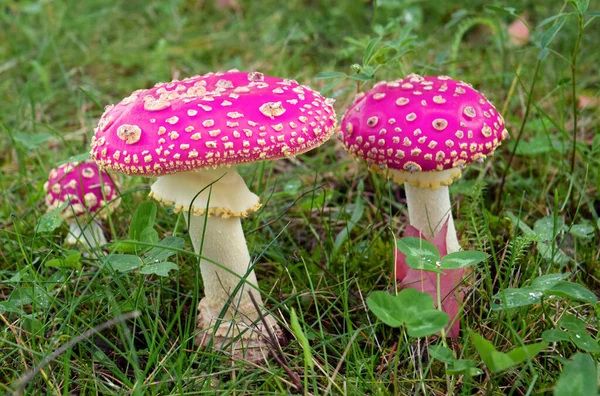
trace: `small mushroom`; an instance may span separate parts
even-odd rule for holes
[[[354,102],[344,115],[341,125],[341,139],[348,152],[354,157],[368,162],[372,171],[382,173],[405,186],[410,224],[420,232],[421,236],[431,240],[440,239],[438,233],[447,230],[445,238],[439,243],[448,254],[460,250],[452,215],[448,186],[461,175],[463,168],[472,161],[481,162],[495,150],[508,135],[503,119],[494,106],[480,93],[464,82],[451,79],[445,76],[424,76],[410,75],[391,84],[379,84]],[[462,276],[462,270],[451,270],[442,275],[441,295],[444,308],[451,305],[456,309],[454,289]],[[428,288],[424,285],[428,278],[419,271],[399,267],[396,272],[405,285],[436,293],[436,287]],[[372,128],[370,121],[376,116],[386,124],[394,119],[393,127],[384,135],[375,137],[376,129]],[[457,335],[459,322],[455,320],[452,335]],[[383,94],[385,99],[375,100],[374,96]],[[369,144],[378,138],[377,148]],[[452,318],[458,312],[448,312]],[[419,100],[412,100],[415,94]]]
[[[66,206],[60,213],[60,217],[68,223],[70,231],[65,242],[70,245],[81,244],[92,250],[98,248],[107,242],[103,232],[100,221],[108,216],[109,212],[117,208],[120,202],[116,187],[106,172],[100,171],[96,163],[90,159],[80,163],[66,163],[50,171],[48,181],[43,185],[46,195],[45,200],[48,212],[52,212],[61,207]]]
[[[195,251],[201,256],[200,265],[205,295],[199,303],[196,344],[207,346],[213,334],[212,344],[217,350],[226,346],[234,357],[256,362],[263,360],[268,352],[266,323],[274,334],[282,334],[273,317],[265,314],[263,323],[249,296],[251,292],[258,305],[263,305],[240,220],[261,207],[259,197],[249,190],[233,165],[292,157],[319,146],[333,134],[336,122],[335,113],[329,101],[318,93],[293,81],[267,76],[257,72],[249,73],[232,71],[224,73],[210,73],[164,84],[137,93],[138,100],[122,102],[109,109],[98,122],[106,128],[98,128],[91,145],[91,157],[103,167],[127,174],[159,177],[152,186],[150,196],[184,215]],[[153,102],[168,97],[169,107],[148,111],[144,106],[145,101]],[[119,129],[128,124],[127,131],[136,131],[136,140],[131,144],[119,137]],[[196,89],[199,85],[206,89],[200,94]],[[105,123],[105,118],[119,122]],[[218,329],[212,330],[216,323],[220,323]],[[226,313],[220,314],[227,305]],[[187,94],[194,89],[194,95]]]

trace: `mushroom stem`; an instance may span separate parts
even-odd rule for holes
[[[97,221],[93,220],[86,222],[80,219],[74,219],[69,222],[69,233],[64,241],[69,245],[73,245],[80,243],[90,249],[95,249],[107,243],[104,233],[100,225]]]
[[[249,270],[250,262],[250,257],[239,217],[225,218],[214,216],[191,216],[189,227],[189,234],[196,253],[202,256],[199,264],[204,285],[205,296],[202,300],[200,307],[202,320],[217,320],[221,311],[226,305],[231,304],[222,320],[229,320],[238,317],[248,322],[257,322],[258,316],[247,291],[250,291],[258,303],[262,305],[262,300],[258,291],[257,280],[253,270]]]
[[[452,214],[448,187],[444,186],[434,189],[417,187],[405,182],[405,188],[410,224],[422,232],[424,237],[428,239],[434,237],[448,218],[448,226],[446,242],[448,253],[456,252],[460,250],[460,246],[457,237]]]

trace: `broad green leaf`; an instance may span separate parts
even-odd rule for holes
[[[538,304],[543,296],[543,292],[536,288],[529,286],[528,287],[518,288],[508,288],[499,292],[492,297],[495,300],[499,300],[497,304],[492,304],[492,309],[495,310],[510,309],[529,305]]]
[[[397,248],[406,255],[406,262],[408,266],[414,269],[420,269],[435,272],[441,272],[439,269],[439,265],[441,265],[439,252],[433,244],[423,239],[414,237],[406,237],[396,240]]]
[[[147,228],[152,228],[154,224],[156,216],[157,211],[157,207],[155,203],[151,201],[140,203],[133,216],[130,227],[129,234],[130,239],[135,240],[140,240],[142,232]]]
[[[369,308],[379,320],[391,327],[401,327],[406,319],[405,309],[400,305],[400,301],[394,296],[382,291],[376,291],[367,297],[367,304]]]
[[[461,251],[455,252],[442,257],[441,264],[441,269],[454,269],[463,268],[476,265],[485,260],[489,256],[485,253],[477,251]]]
[[[434,302],[432,296],[427,293],[421,292],[413,288],[408,288],[400,291],[395,298],[403,308],[407,314],[407,318],[412,315],[417,315],[422,312],[430,310],[435,310],[434,306]]]
[[[81,256],[81,252],[74,252],[63,258],[57,258],[49,260],[43,264],[47,267],[62,268],[74,269],[79,271],[82,267],[81,260],[80,262]]]
[[[566,16],[561,16],[563,17],[558,18],[554,24],[547,30],[544,33],[540,39],[540,48],[545,49],[549,46],[563,26],[566,20]]]
[[[116,271],[123,272],[128,272],[139,268],[142,264],[142,260],[138,257],[133,255],[121,254],[112,254],[106,258],[106,262],[110,264]]]
[[[571,1],[579,12],[584,13],[586,12],[589,6],[589,0],[571,0]]]
[[[563,370],[557,382],[554,392],[554,396],[588,396],[597,395],[598,389],[596,366],[592,357],[588,354],[576,353],[571,360],[571,361],[564,365]]]
[[[285,182],[283,190],[285,194],[289,196],[296,197],[300,194],[300,190],[302,186],[302,184],[301,180],[295,179],[290,179]]]
[[[466,359],[459,359],[449,364],[445,372],[450,375],[461,374],[465,374],[469,376],[474,376],[483,374],[482,370],[476,367],[476,363],[472,360]]]
[[[542,333],[542,337],[543,341],[548,342],[556,342],[565,341],[569,340],[569,335],[567,332],[557,329],[549,329],[551,330],[546,330]]]
[[[554,222],[555,220],[553,215],[549,215],[551,216],[546,216],[540,219],[535,222],[533,230],[536,235],[543,241],[550,241],[554,240],[555,236],[566,230],[567,226],[566,228],[563,217],[557,217],[556,231]]]
[[[587,352],[594,353],[600,353],[600,346],[596,340],[586,331],[580,332],[571,334],[570,337],[573,343],[579,348]]]
[[[563,253],[556,247],[553,252],[552,245],[551,247],[550,243],[544,242],[538,242],[537,247],[540,254],[543,258],[549,262],[552,262],[559,265],[563,267],[568,264],[571,260],[571,258],[567,256]]]
[[[159,237],[157,232],[154,228],[150,227],[146,227],[140,234],[139,237],[139,241],[142,242],[150,244],[157,244],[159,240]]]
[[[558,321],[559,326],[573,333],[581,333],[586,332],[586,325],[584,321],[570,314],[566,314]]]
[[[184,239],[177,237],[170,236],[165,238],[159,242],[160,247],[154,247],[148,251],[147,255],[144,261],[147,263],[156,263],[164,261],[178,252],[173,249],[182,249],[184,246]]]
[[[544,291],[552,287],[561,281],[567,278],[571,275],[570,271],[565,273],[549,274],[540,276],[535,279],[532,283],[531,287],[536,289],[540,291]]]
[[[39,133],[30,132],[26,133],[17,133],[13,134],[14,140],[22,145],[25,149],[29,150],[33,150],[40,146],[44,144],[52,138],[52,135],[45,133]]]
[[[36,230],[39,233],[48,233],[52,232],[56,229],[61,225],[63,221],[60,215],[61,211],[67,206],[64,203],[62,206],[51,212],[45,213],[39,218]]]
[[[508,356],[517,364],[521,363],[532,358],[542,351],[548,347],[548,343],[542,342],[540,343],[530,344],[522,347],[518,347],[511,351],[507,353],[507,357]]]
[[[321,72],[316,75],[315,78],[320,79],[324,79],[339,78],[346,77],[346,74],[342,72],[330,71],[332,72]]]
[[[26,286],[24,287],[20,285],[13,290],[8,299],[9,303],[14,306],[19,307],[30,304],[38,309],[46,309],[50,304],[50,297],[44,288],[36,284],[32,286]]]
[[[443,345],[433,345],[428,348],[428,353],[429,351],[430,356],[442,362],[449,364],[456,361],[455,357],[450,349]]]
[[[517,348],[508,353],[503,353],[496,350],[492,343],[472,331],[470,331],[472,342],[486,365],[492,372],[501,372],[522,362],[533,357],[548,346],[546,343],[542,343],[532,344]]]
[[[589,239],[593,237],[594,229],[594,227],[588,224],[576,224],[571,227],[570,232],[572,235],[581,238],[585,239]]]
[[[177,264],[168,261],[164,261],[155,264],[145,265],[138,271],[142,274],[155,274],[162,277],[165,277],[169,276],[169,270],[178,270]]]
[[[406,321],[407,331],[408,334],[413,337],[423,337],[434,334],[442,330],[449,322],[449,316],[444,312],[434,309],[426,310],[409,316]],[[411,288],[406,290],[412,290]]]
[[[564,281],[558,283],[551,288],[546,291],[546,295],[556,295],[560,296],[564,298],[569,298],[573,300],[594,304],[598,301],[598,299],[595,294],[580,284]]]

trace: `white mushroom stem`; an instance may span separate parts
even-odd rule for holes
[[[95,249],[107,243],[104,233],[99,222],[92,220],[87,222],[80,219],[73,219],[69,221],[69,233],[65,241],[68,244],[73,245],[80,243],[90,249]]]
[[[258,304],[262,305],[262,300],[257,288],[257,280],[253,270],[248,271],[251,261],[245,238],[239,217],[225,218],[213,216],[191,216],[189,223],[189,233],[195,251],[203,257],[200,261],[200,268],[204,286],[205,297],[202,303],[202,308],[209,311],[212,318],[217,319],[223,307],[230,304],[230,308],[224,318],[225,320],[238,316],[252,322],[257,321],[258,316],[250,298],[248,292],[252,293]]]
[[[437,234],[448,218],[448,226],[446,242],[448,253],[456,252],[460,250],[460,246],[457,237],[452,214],[448,187],[442,185],[435,189],[417,187],[405,182],[405,188],[410,224],[422,232],[425,238],[431,238]]]
[[[240,219],[260,208],[259,198],[248,189],[244,181],[234,168],[218,168],[220,169],[178,173],[159,177],[152,186],[150,196],[168,205],[174,204],[174,210],[183,212],[189,227],[189,234],[195,250],[201,257],[200,268],[204,286],[205,297],[199,302],[198,329],[202,330],[196,342],[205,346],[213,333],[210,329],[221,319],[221,325],[214,331],[215,339],[214,347],[220,348],[220,344],[241,334],[245,342],[237,341],[233,348],[239,352],[252,346],[260,350],[265,345],[263,338],[266,334],[248,292],[252,294],[257,303],[263,306],[254,271],[249,269],[251,261]],[[277,326],[272,317],[266,315],[265,319],[272,329],[277,331]],[[224,307],[228,307],[227,311],[221,316]]]

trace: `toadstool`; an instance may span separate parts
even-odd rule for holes
[[[175,212],[183,212],[189,227],[190,237],[195,250],[201,256],[200,265],[205,295],[199,303],[196,343],[205,346],[211,341],[209,329],[221,323],[214,333],[213,347],[230,346],[234,358],[242,357],[253,362],[263,360],[266,346],[264,338],[267,332],[249,296],[250,291],[258,304],[262,303],[240,219],[259,209],[260,198],[250,191],[233,165],[290,157],[311,150],[326,141],[334,131],[336,120],[332,102],[306,86],[300,85],[295,81],[266,76],[258,72],[240,72],[234,71],[213,73],[157,84],[154,88],[136,91],[116,105],[108,107],[100,120],[91,144],[91,156],[103,167],[128,174],[159,177],[152,186],[150,195],[159,202],[173,206]],[[275,333],[279,331],[274,319],[267,315],[264,320]],[[221,311],[228,306],[225,316],[220,317]]]
[[[344,115],[339,136],[344,146],[353,157],[366,161],[372,171],[384,174],[398,183],[404,183],[410,223],[425,238],[439,241],[440,250],[450,253],[460,250],[452,215],[448,187],[455,179],[460,177],[463,167],[473,161],[482,162],[508,137],[503,118],[489,101],[469,84],[443,76],[422,76],[411,74],[405,78],[376,84],[371,90],[357,98]],[[425,283],[430,283],[423,271],[412,271],[407,267],[397,266],[398,278],[404,278],[404,284],[417,281],[412,285],[425,291],[432,289]],[[454,298],[450,294],[461,280],[462,270],[451,270],[442,275],[441,298]],[[445,238],[440,238],[438,234],[442,229],[447,230]],[[447,312],[453,318],[456,313]],[[437,292],[433,283],[433,293]]]
[[[46,194],[45,200],[48,212],[54,211],[65,205],[59,216],[67,221],[70,231],[66,239],[66,243],[73,245],[77,243],[81,243],[92,249],[99,247],[107,242],[100,224],[100,219],[105,219],[109,213],[108,209],[115,210],[121,201],[116,199],[118,195],[116,186],[106,172],[100,171],[97,164],[91,160],[87,160],[80,163],[74,162],[64,164],[50,171],[48,180],[44,185],[44,190]]]

